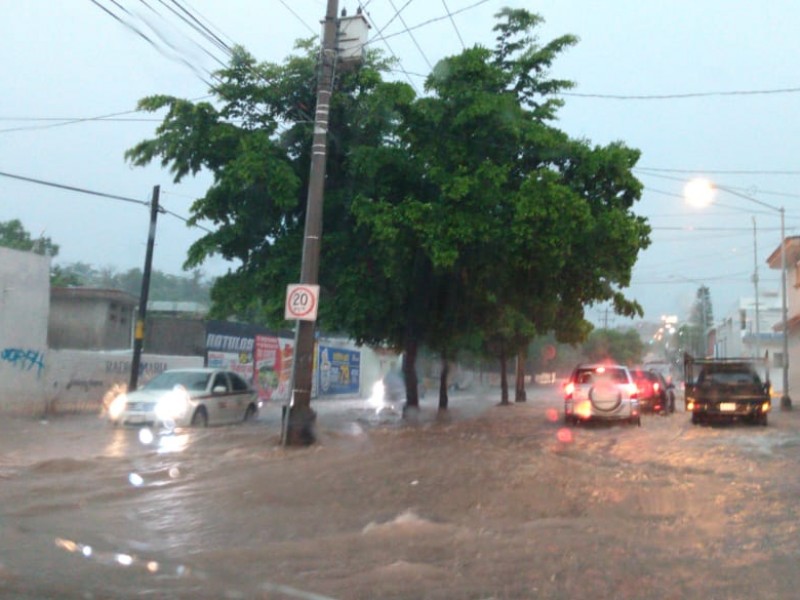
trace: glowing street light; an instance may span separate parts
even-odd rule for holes
[[[792,406],[789,390],[788,368],[789,370],[787,297],[786,282],[786,251],[785,228],[785,212],[784,207],[777,207],[756,198],[749,196],[730,188],[721,186],[703,178],[696,178],[688,181],[684,188],[684,197],[687,203],[697,208],[704,208],[713,203],[717,190],[721,190],[774,211],[780,213],[781,259],[782,324],[783,334],[782,338],[783,348],[783,394],[781,398],[781,409],[791,410]]]

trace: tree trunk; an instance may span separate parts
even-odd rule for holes
[[[500,358],[501,381],[501,405],[506,405],[510,404],[509,401],[508,380],[507,375],[507,356],[505,346],[504,344],[500,349],[500,353],[499,360]]]
[[[447,410],[449,401],[448,396],[448,385],[449,363],[445,354],[443,354],[441,358],[441,369],[439,391],[439,411]]]
[[[525,365],[527,357],[527,348],[522,348],[517,352],[516,371],[515,394],[515,402],[526,402],[527,398],[526,396],[525,377],[526,372]]]
[[[416,339],[407,339],[405,343],[402,368],[406,392],[406,403],[404,409],[404,415],[407,408],[417,410],[419,407],[418,382],[416,372],[417,344]]]

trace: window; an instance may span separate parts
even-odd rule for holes
[[[231,382],[233,391],[239,392],[248,391],[249,387],[246,381],[236,373],[229,373],[229,377]]]
[[[218,373],[215,377],[213,385],[211,390],[215,390],[218,387],[223,387],[225,391],[228,391],[229,389],[228,383],[224,373]]]

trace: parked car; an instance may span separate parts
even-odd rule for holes
[[[564,386],[564,418],[566,423],[571,424],[593,420],[618,420],[641,425],[641,419],[637,387],[627,367],[615,364],[578,364]]]
[[[114,425],[179,427],[190,426],[204,426],[238,422],[256,418],[258,411],[258,395],[240,375],[230,371],[212,368],[166,370],[135,391],[121,394],[112,401],[108,410],[108,418]]]
[[[664,376],[658,371],[641,368],[630,371],[637,386],[639,403],[641,411],[662,414],[670,414],[675,412],[675,400],[674,385],[667,382]]]

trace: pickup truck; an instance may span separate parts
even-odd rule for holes
[[[764,360],[764,380],[759,376],[757,366],[762,361],[746,358],[725,358],[699,359],[686,354],[684,358],[685,393],[685,410],[691,413],[691,422],[695,424],[717,420],[745,420],[765,426],[768,422],[768,414],[771,408],[771,389],[768,369]]]

